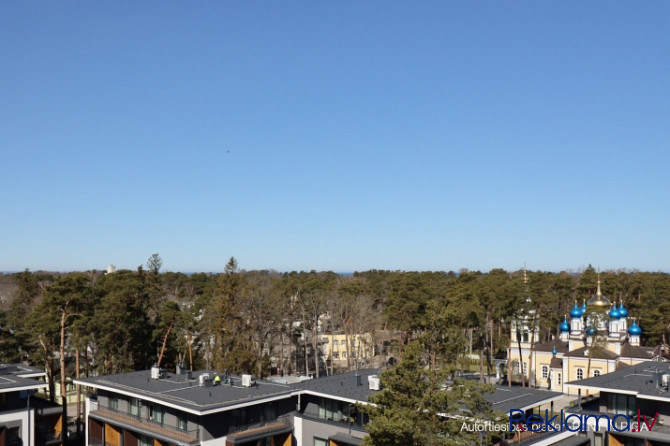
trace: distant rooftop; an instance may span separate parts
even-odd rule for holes
[[[34,367],[26,365],[19,363],[14,364],[0,364],[0,375],[13,375],[23,377],[32,377],[47,376],[44,370]]]
[[[639,398],[665,401],[670,402],[670,392],[667,385],[663,386],[663,375],[670,375],[670,366],[670,362],[647,361],[639,364],[626,367],[600,376],[565,383],[574,389],[584,389],[617,393],[624,394],[635,395]],[[666,382],[670,381],[670,376],[666,380]]]
[[[43,370],[21,364],[0,364],[0,393],[15,391],[40,389],[47,387],[47,383],[35,380],[36,377],[47,376]]]

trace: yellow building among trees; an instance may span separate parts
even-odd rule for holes
[[[332,368],[351,370],[359,368],[364,365],[374,357],[374,345],[371,333],[352,334],[338,333],[330,333],[321,335],[323,354]]]

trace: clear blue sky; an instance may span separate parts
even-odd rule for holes
[[[670,270],[670,2],[664,1],[335,1],[99,2],[23,1],[0,4],[0,271],[31,269],[69,270],[138,267],[153,253],[160,253],[165,271],[221,271],[231,255],[246,269],[355,271],[375,268],[396,270],[519,269],[548,270],[579,269],[589,264],[606,269]]]

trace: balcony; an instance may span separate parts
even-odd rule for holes
[[[513,434],[507,434],[508,438],[502,441],[498,445],[505,446],[541,446],[552,445],[575,434],[571,432],[554,432],[552,431],[548,432],[544,431],[538,432],[524,431],[526,432],[516,432]]]
[[[286,427],[290,427],[292,430],[293,424],[291,414],[279,415],[276,419],[246,424],[237,424],[229,427],[228,435],[233,434],[259,428],[263,428],[269,425],[282,425]]]
[[[296,413],[296,417],[305,418],[303,419],[314,421],[325,424],[338,427],[345,426],[350,429],[360,432],[365,433],[365,429],[363,420],[359,417],[344,417],[338,420],[334,420],[332,417],[326,418],[327,417],[322,417],[317,414],[305,412]]]
[[[273,422],[262,423],[262,425],[257,425],[243,429],[237,430],[233,433],[229,433],[226,438],[227,443],[235,444],[247,444],[253,441],[262,442],[267,439],[272,444],[291,444],[292,438],[293,426],[285,419],[279,419]]]
[[[133,415],[112,410],[108,408],[101,408],[96,404],[91,406],[91,410],[89,416],[98,420],[139,433],[166,441],[179,444],[199,444],[199,430],[195,429],[189,431],[163,425],[159,423]]]

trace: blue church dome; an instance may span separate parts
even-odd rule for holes
[[[632,323],[634,324],[629,327],[628,332],[631,335],[637,335],[637,336],[641,335],[642,331],[635,321]]]
[[[579,318],[582,316],[583,312],[577,305],[576,301],[575,304],[574,308],[571,309],[570,314],[571,318]]]
[[[622,318],[626,318],[628,315],[628,311],[624,308],[623,303],[624,302],[620,302],[619,311],[620,317]]]
[[[620,313],[616,306],[616,304],[609,313],[609,317],[613,319],[619,319],[620,317]]]
[[[589,326],[586,330],[586,334],[590,336],[594,335],[595,331],[593,327],[594,326]]]
[[[569,332],[570,330],[570,326],[567,320],[567,318],[564,318],[564,321],[561,323],[559,328],[561,333]]]

